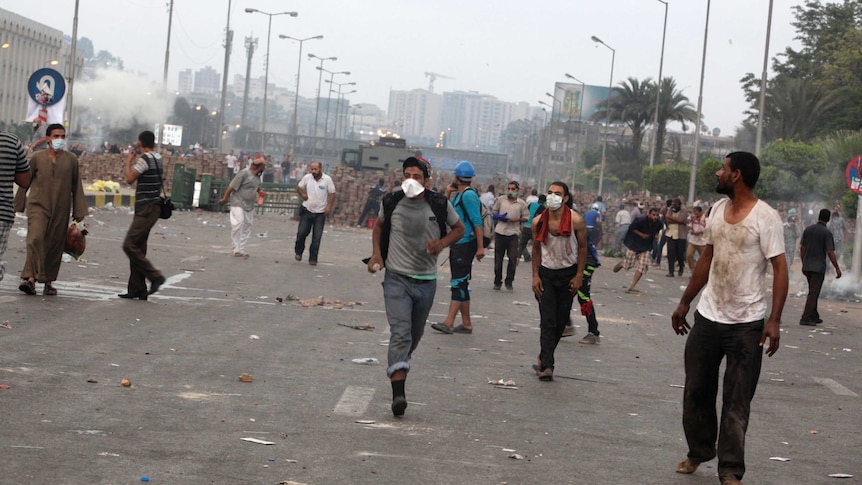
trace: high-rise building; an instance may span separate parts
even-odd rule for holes
[[[410,91],[390,91],[388,111],[394,130],[412,143],[433,143],[440,134],[440,119],[442,100],[442,96],[423,89],[415,89]]]
[[[199,70],[195,73],[194,84],[194,93],[212,94],[219,93],[221,89],[221,76],[216,70],[209,66],[205,66],[204,68]]]
[[[178,75],[178,91],[181,96],[189,95],[193,90],[193,83],[194,77],[191,69],[186,69],[179,72]]]
[[[493,96],[471,92],[456,91],[444,93],[441,114],[441,130],[445,135],[445,146],[450,147],[482,151],[501,152],[501,133],[511,121],[529,117],[529,107],[527,103],[514,103],[501,101]]]

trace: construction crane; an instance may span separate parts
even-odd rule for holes
[[[434,92],[434,83],[437,78],[446,79],[456,79],[452,77],[432,72],[425,72],[424,75],[429,78],[429,82],[428,91],[432,93]]]

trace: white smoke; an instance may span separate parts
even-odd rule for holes
[[[163,92],[160,84],[153,82],[142,74],[110,69],[97,69],[93,78],[79,81],[75,86],[75,104],[82,111],[86,111],[88,120],[98,119],[109,128],[126,128],[134,124],[151,126],[156,123],[164,123],[172,108],[173,94],[168,95]]]

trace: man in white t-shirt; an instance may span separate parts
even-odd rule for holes
[[[780,321],[788,290],[788,272],[784,249],[782,221],[777,211],[755,197],[753,191],[760,173],[760,163],[755,155],[745,152],[733,152],[727,156],[722,167],[716,174],[718,181],[716,191],[729,197],[716,203],[707,221],[704,233],[705,250],[697,262],[691,279],[672,317],[673,330],[680,336],[690,333],[685,346],[685,387],[683,403],[683,426],[689,450],[686,459],[677,465],[676,472],[692,474],[700,464],[718,456],[717,471],[722,485],[739,485],[745,471],[744,454],[745,433],[748,426],[750,407],[759,377],[764,343],[769,338],[766,354],[771,357],[779,349]],[[721,360],[727,357],[723,386],[721,423],[715,410]],[[770,264],[773,272],[771,311],[766,322],[767,302],[766,273]],[[693,327],[686,320],[690,303],[705,285],[705,290],[696,308]]]
[[[334,204],[336,191],[332,179],[324,173],[320,162],[312,162],[309,167],[309,173],[304,176],[297,185],[297,191],[304,201],[300,210],[300,216],[295,245],[295,260],[300,261],[305,248],[305,242],[308,235],[313,229],[308,261],[310,265],[316,265],[318,260],[318,254],[326,217],[330,215]]]
[[[229,154],[225,158],[227,167],[227,171],[228,175],[234,175],[238,172],[236,163],[238,158],[234,154],[234,150],[231,150]]]
[[[496,200],[495,189],[494,185],[489,185],[485,193],[480,196],[480,202],[491,212]]]

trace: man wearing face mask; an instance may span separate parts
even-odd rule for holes
[[[551,184],[546,198],[547,210],[533,219],[534,237],[532,252],[532,289],[539,304],[540,316],[540,352],[537,365],[533,368],[541,381],[552,381],[555,364],[554,352],[569,321],[574,298],[582,286],[587,262],[587,245],[586,227],[583,217],[571,208],[571,195],[566,184],[558,181]]]
[[[226,204],[230,199],[230,209],[231,235],[233,243],[233,255],[239,257],[247,257],[245,246],[250,236],[253,221],[255,205],[261,193],[260,185],[261,181],[261,175],[267,166],[263,158],[256,158],[250,166],[240,171],[231,181],[223,197],[219,200],[219,204]]]
[[[492,212],[495,221],[497,221],[494,232],[495,264],[494,290],[500,290],[504,281],[502,273],[504,254],[508,259],[507,270],[505,278],[505,285],[508,290],[513,290],[513,283],[517,264],[520,257],[518,253],[521,224],[526,221],[529,216],[529,212],[526,202],[518,197],[519,185],[518,181],[510,181],[507,186],[507,193],[496,200]]]
[[[52,284],[57,278],[67,237],[70,211],[75,221],[80,222],[88,215],[88,211],[76,156],[66,150],[66,131],[62,124],[50,124],[46,130],[47,136],[39,140],[35,144],[49,143],[49,149],[36,152],[30,161],[32,180],[26,200],[26,211],[28,218],[27,253],[19,290],[29,295],[36,295],[36,281],[44,283],[43,295],[56,295],[57,291]]]
[[[322,171],[322,166],[320,162],[312,162],[309,166],[309,173],[304,176],[297,185],[297,191],[304,201],[300,210],[300,221],[298,227],[295,246],[295,260],[301,261],[305,246],[305,242],[308,235],[313,230],[308,261],[310,265],[316,265],[318,260],[318,254],[326,219],[331,214],[334,203],[336,191],[332,179]]]
[[[405,394],[405,381],[410,368],[410,360],[423,335],[427,318],[433,305],[436,291],[437,263],[440,252],[465,235],[465,228],[452,204],[441,194],[426,190],[431,175],[427,162],[416,157],[409,157],[403,164],[403,182],[399,191],[391,192],[382,198],[382,209],[372,233],[373,254],[367,261],[368,272],[375,273],[385,266],[386,270],[383,285],[385,310],[390,329],[390,339],[388,348],[387,375],[390,379],[393,396],[391,408],[395,417],[403,416],[407,406]]]

